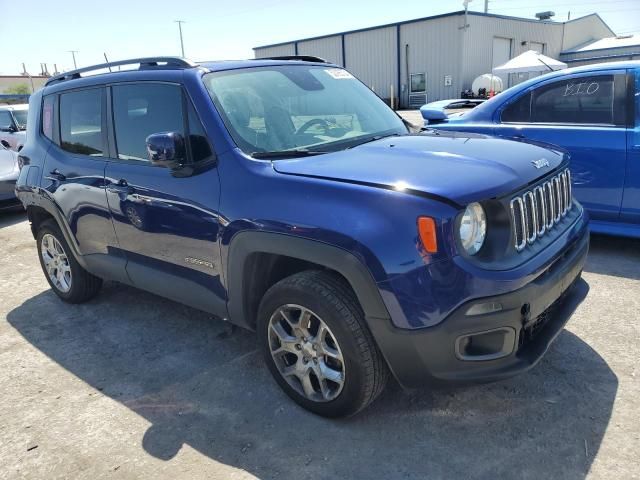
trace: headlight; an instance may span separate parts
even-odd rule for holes
[[[484,210],[479,203],[471,203],[466,209],[462,217],[459,230],[459,234],[462,245],[466,252],[470,255],[474,255],[482,248],[486,235],[486,218]]]

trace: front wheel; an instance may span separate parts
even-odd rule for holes
[[[364,314],[349,285],[340,277],[332,273],[320,271],[304,271],[280,281],[266,293],[259,308],[258,329],[258,339],[266,362],[273,376],[286,393],[301,406],[319,415],[330,417],[337,417],[355,414],[373,401],[383,389],[388,377],[388,369],[364,321]]]

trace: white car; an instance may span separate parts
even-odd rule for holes
[[[28,104],[0,106],[0,143],[6,147],[16,151],[20,151],[24,145],[26,139],[26,135],[28,108]]]
[[[22,207],[15,194],[15,186],[19,173],[18,157],[17,153],[11,150],[7,149],[4,145],[0,145],[0,212],[10,209],[21,209]]]

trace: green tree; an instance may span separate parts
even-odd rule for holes
[[[25,83],[21,83],[23,84],[18,84],[12,85],[5,89],[5,94],[31,94],[31,90],[27,84]]]

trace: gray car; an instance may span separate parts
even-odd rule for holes
[[[24,145],[26,138],[27,119],[28,109],[28,104],[0,106],[0,143],[6,147],[16,151],[20,151]]]
[[[21,208],[21,204],[16,197],[15,192],[15,185],[19,174],[18,157],[17,153],[7,148],[3,145],[0,145],[0,212],[9,209],[16,209]]]

